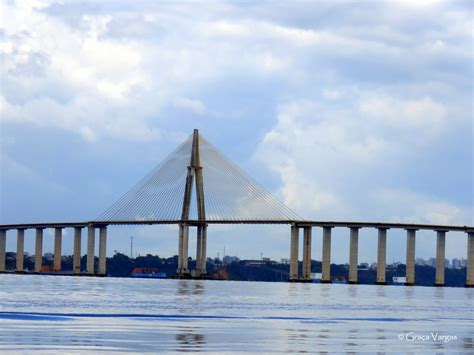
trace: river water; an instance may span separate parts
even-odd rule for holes
[[[470,353],[474,352],[474,289],[326,284],[304,284],[245,282],[139,279],[20,275],[0,275],[0,353],[41,351],[45,353],[58,352],[110,351],[153,352],[189,351],[228,352],[313,352],[332,351],[343,352],[366,351],[426,352],[447,350]]]

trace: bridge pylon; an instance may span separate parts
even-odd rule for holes
[[[193,186],[195,186],[196,194],[198,221],[206,221],[204,188],[203,169],[200,163],[199,134],[198,130],[194,128],[192,146],[189,165],[187,168],[187,173],[184,191],[181,219],[179,226],[178,261],[177,277],[182,278],[196,277],[198,278],[203,277],[207,274],[206,265],[207,227],[207,223],[197,225],[196,262],[195,270],[189,271],[188,264],[189,223]]]

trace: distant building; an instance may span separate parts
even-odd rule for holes
[[[223,260],[223,264],[229,264],[233,262],[237,262],[241,259],[237,258],[239,257],[227,255],[225,256],[224,256]]]
[[[450,268],[451,266],[449,259],[447,259],[445,258],[444,264],[445,268]]]
[[[428,265],[432,267],[436,267],[436,259],[434,258],[430,258],[428,261]]]
[[[463,268],[467,267],[467,259],[462,258],[461,263],[461,268]]]
[[[288,264],[290,263],[290,259],[286,258],[281,258],[281,261],[279,261],[283,264]]]
[[[266,262],[262,260],[243,260],[244,265],[247,266],[259,267],[264,266]]]
[[[361,263],[360,265],[359,263],[358,270],[362,270],[365,271],[369,269],[369,264],[367,263]]]
[[[453,258],[452,261],[452,268],[455,269],[460,269],[462,264],[462,260],[455,258]]]
[[[421,258],[416,258],[415,264],[418,265],[424,266],[428,264],[428,263],[425,259]]]

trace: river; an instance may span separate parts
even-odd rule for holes
[[[70,353],[87,351],[138,352],[204,351],[217,353],[232,352],[321,352],[325,351],[348,352],[366,351],[426,352],[447,350],[458,352],[474,352],[474,289],[331,284],[305,284],[245,282],[139,279],[22,275],[5,275],[0,275],[0,353],[40,351],[45,353],[58,352]]]

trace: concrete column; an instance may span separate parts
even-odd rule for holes
[[[17,229],[17,242],[16,263],[16,272],[23,272],[24,270],[24,235],[25,229]]]
[[[183,243],[182,258],[183,256],[182,263],[182,273],[189,273],[188,264],[188,252],[189,232],[189,225],[185,224],[183,228]]]
[[[73,257],[73,272],[76,274],[80,273],[81,269],[81,236],[82,228],[80,227],[74,227],[74,236]]]
[[[292,224],[291,228],[291,232],[290,261],[290,272],[289,279],[290,281],[294,281],[298,280],[298,258],[299,236],[299,230],[297,226]]]
[[[202,259],[202,239],[203,227],[199,225],[197,228],[197,233],[196,252],[196,273],[199,275],[201,273]]]
[[[35,252],[35,272],[40,272],[41,270],[42,265],[43,241],[43,228],[36,228]]]
[[[445,243],[446,231],[437,231],[437,237],[436,260],[436,269],[435,286],[444,286],[445,282]]]
[[[323,227],[323,235],[322,266],[322,274],[321,283],[330,283],[331,281],[330,269],[331,257],[331,231],[332,227]]]
[[[107,234],[107,227],[105,226],[101,226],[99,230],[99,274],[104,275],[106,274],[106,256]]]
[[[303,280],[307,281],[311,281],[311,256],[312,234],[312,227],[304,227],[303,251],[303,274],[302,276]]]
[[[60,227],[56,227],[55,230],[54,251],[54,270],[57,271],[61,270],[61,260],[62,240],[62,228]]]
[[[358,284],[358,241],[359,227],[350,227],[350,244],[349,267],[349,284]]]
[[[469,232],[468,234],[467,257],[467,268],[466,272],[467,276],[466,281],[466,287],[474,287],[474,232]]]
[[[94,265],[94,260],[95,254],[94,256],[95,248],[95,227],[93,226],[89,226],[88,229],[87,251],[87,273],[90,274],[94,274],[95,270]]]
[[[177,272],[178,274],[182,273],[183,265],[183,244],[184,232],[184,228],[183,224],[179,224],[179,228],[178,251],[178,265]]]
[[[381,285],[386,285],[386,254],[387,232],[387,228],[378,228],[378,236],[377,259],[377,273],[376,284]]]
[[[207,274],[207,225],[204,225],[202,230],[202,234],[201,261],[201,267],[200,267],[202,274]]]
[[[406,262],[406,281],[405,285],[410,286],[415,284],[415,242],[416,230],[410,228],[407,232],[407,239]]]
[[[4,272],[5,271],[6,259],[6,230],[0,230],[0,272]]]

